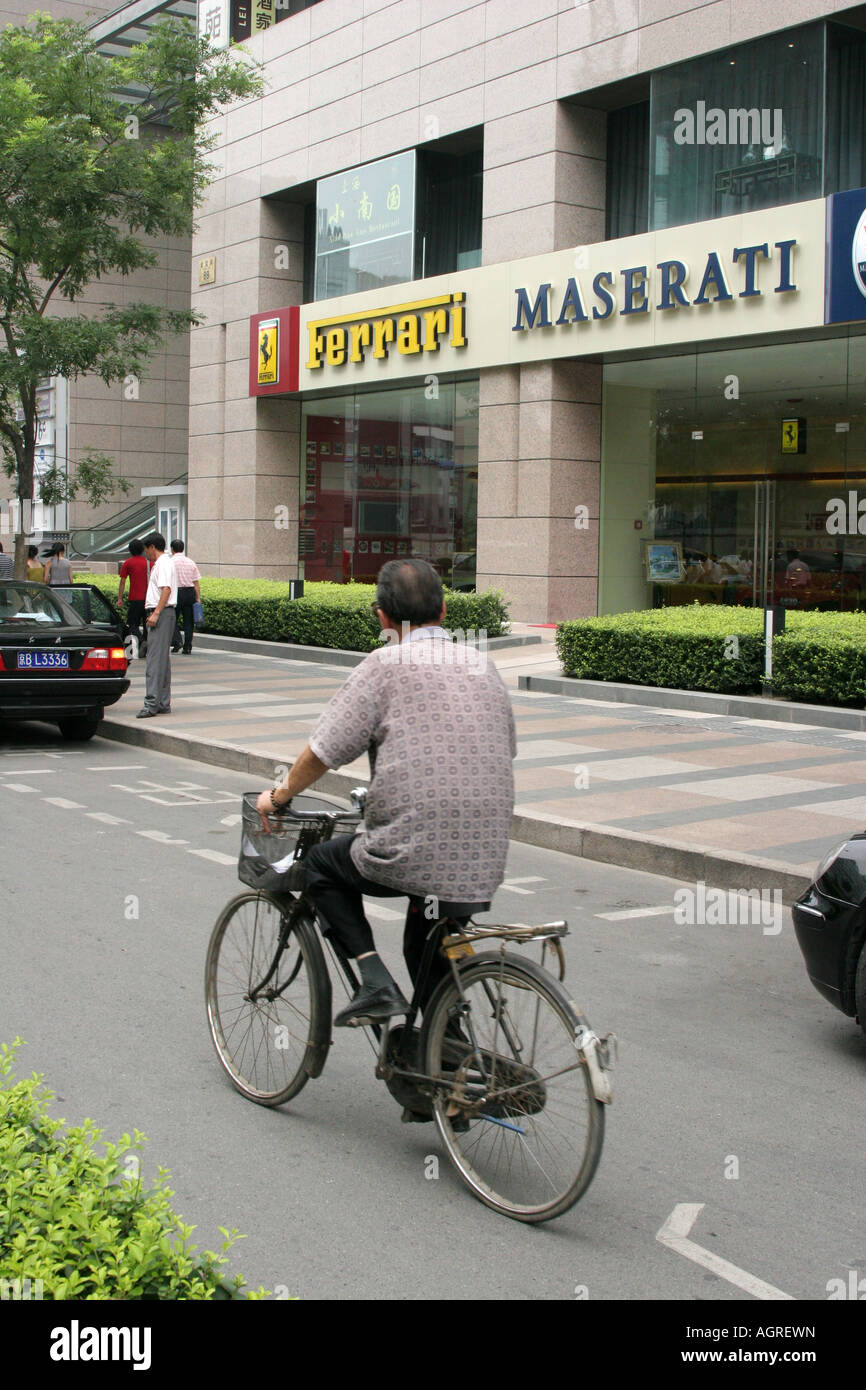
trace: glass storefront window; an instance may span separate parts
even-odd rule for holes
[[[320,300],[412,280],[415,274],[416,154],[412,150],[320,180],[317,185],[316,226],[315,299]]]
[[[823,191],[824,24],[816,23],[678,64],[652,75],[650,104],[650,231],[818,197]]]
[[[475,589],[478,453],[478,379],[438,384],[438,394],[430,398],[426,385],[306,401],[303,406],[301,500],[299,549],[305,579],[373,582],[385,561],[403,556],[417,556],[430,560],[448,588]]]
[[[844,611],[866,607],[866,335],[612,364],[604,368],[602,463],[602,529],[599,612],[606,613],[697,601]],[[655,570],[648,564],[648,542],[655,543]]]

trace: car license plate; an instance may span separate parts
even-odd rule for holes
[[[69,669],[69,651],[19,651],[17,655],[17,669],[43,669],[47,668],[62,669]]]

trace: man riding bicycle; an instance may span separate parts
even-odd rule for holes
[[[322,929],[358,967],[362,983],[347,1007],[333,1020],[337,1026],[358,1026],[405,1013],[409,1005],[377,953],[363,907],[363,896],[409,896],[403,948],[410,977],[416,981],[426,934],[444,903],[455,917],[486,908],[504,876],[514,798],[512,761],[516,752],[515,726],[508,693],[495,667],[475,649],[453,641],[441,625],[445,612],[441,579],[426,560],[407,559],[387,562],[379,574],[375,605],[387,644],[362,660],[325,707],[306,746],[279,787],[261,793],[256,805],[263,822],[324,775],[368,753],[372,772],[364,823],[356,836],[341,835],[313,847],[306,856],[307,892],[320,911]],[[428,997],[448,966],[437,956],[428,979]]]

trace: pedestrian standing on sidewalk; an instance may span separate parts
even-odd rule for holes
[[[123,562],[120,570],[117,606],[122,609],[126,584],[129,583],[129,595],[127,612],[127,634],[136,637],[135,656],[141,655],[143,640],[141,628],[144,619],[149,567],[144,555],[144,545],[140,539],[135,538],[128,543],[129,558]]]
[[[184,542],[178,538],[171,541],[172,558],[177,578],[177,615],[172,650],[176,652],[181,650],[181,620],[183,627],[183,654],[191,654],[192,649],[194,627],[193,604],[201,601],[200,586],[201,576],[197,566],[184,552]]]
[[[171,678],[170,649],[176,617],[177,585],[174,564],[165,551],[165,539],[159,532],[153,532],[144,539],[145,554],[152,565],[145,599],[146,625],[148,636],[146,663],[146,692],[144,704],[136,717],[145,718],[171,712]]]

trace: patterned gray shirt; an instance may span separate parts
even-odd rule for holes
[[[377,650],[359,664],[324,709],[309,740],[313,753],[330,768],[338,768],[369,752],[372,774],[364,825],[352,843],[352,857],[361,875],[409,894],[435,895],[446,901],[488,901],[503,880],[514,801],[512,760],[516,752],[516,735],[509,695],[493,663],[472,647],[450,641],[440,628],[417,628],[400,643]]]

